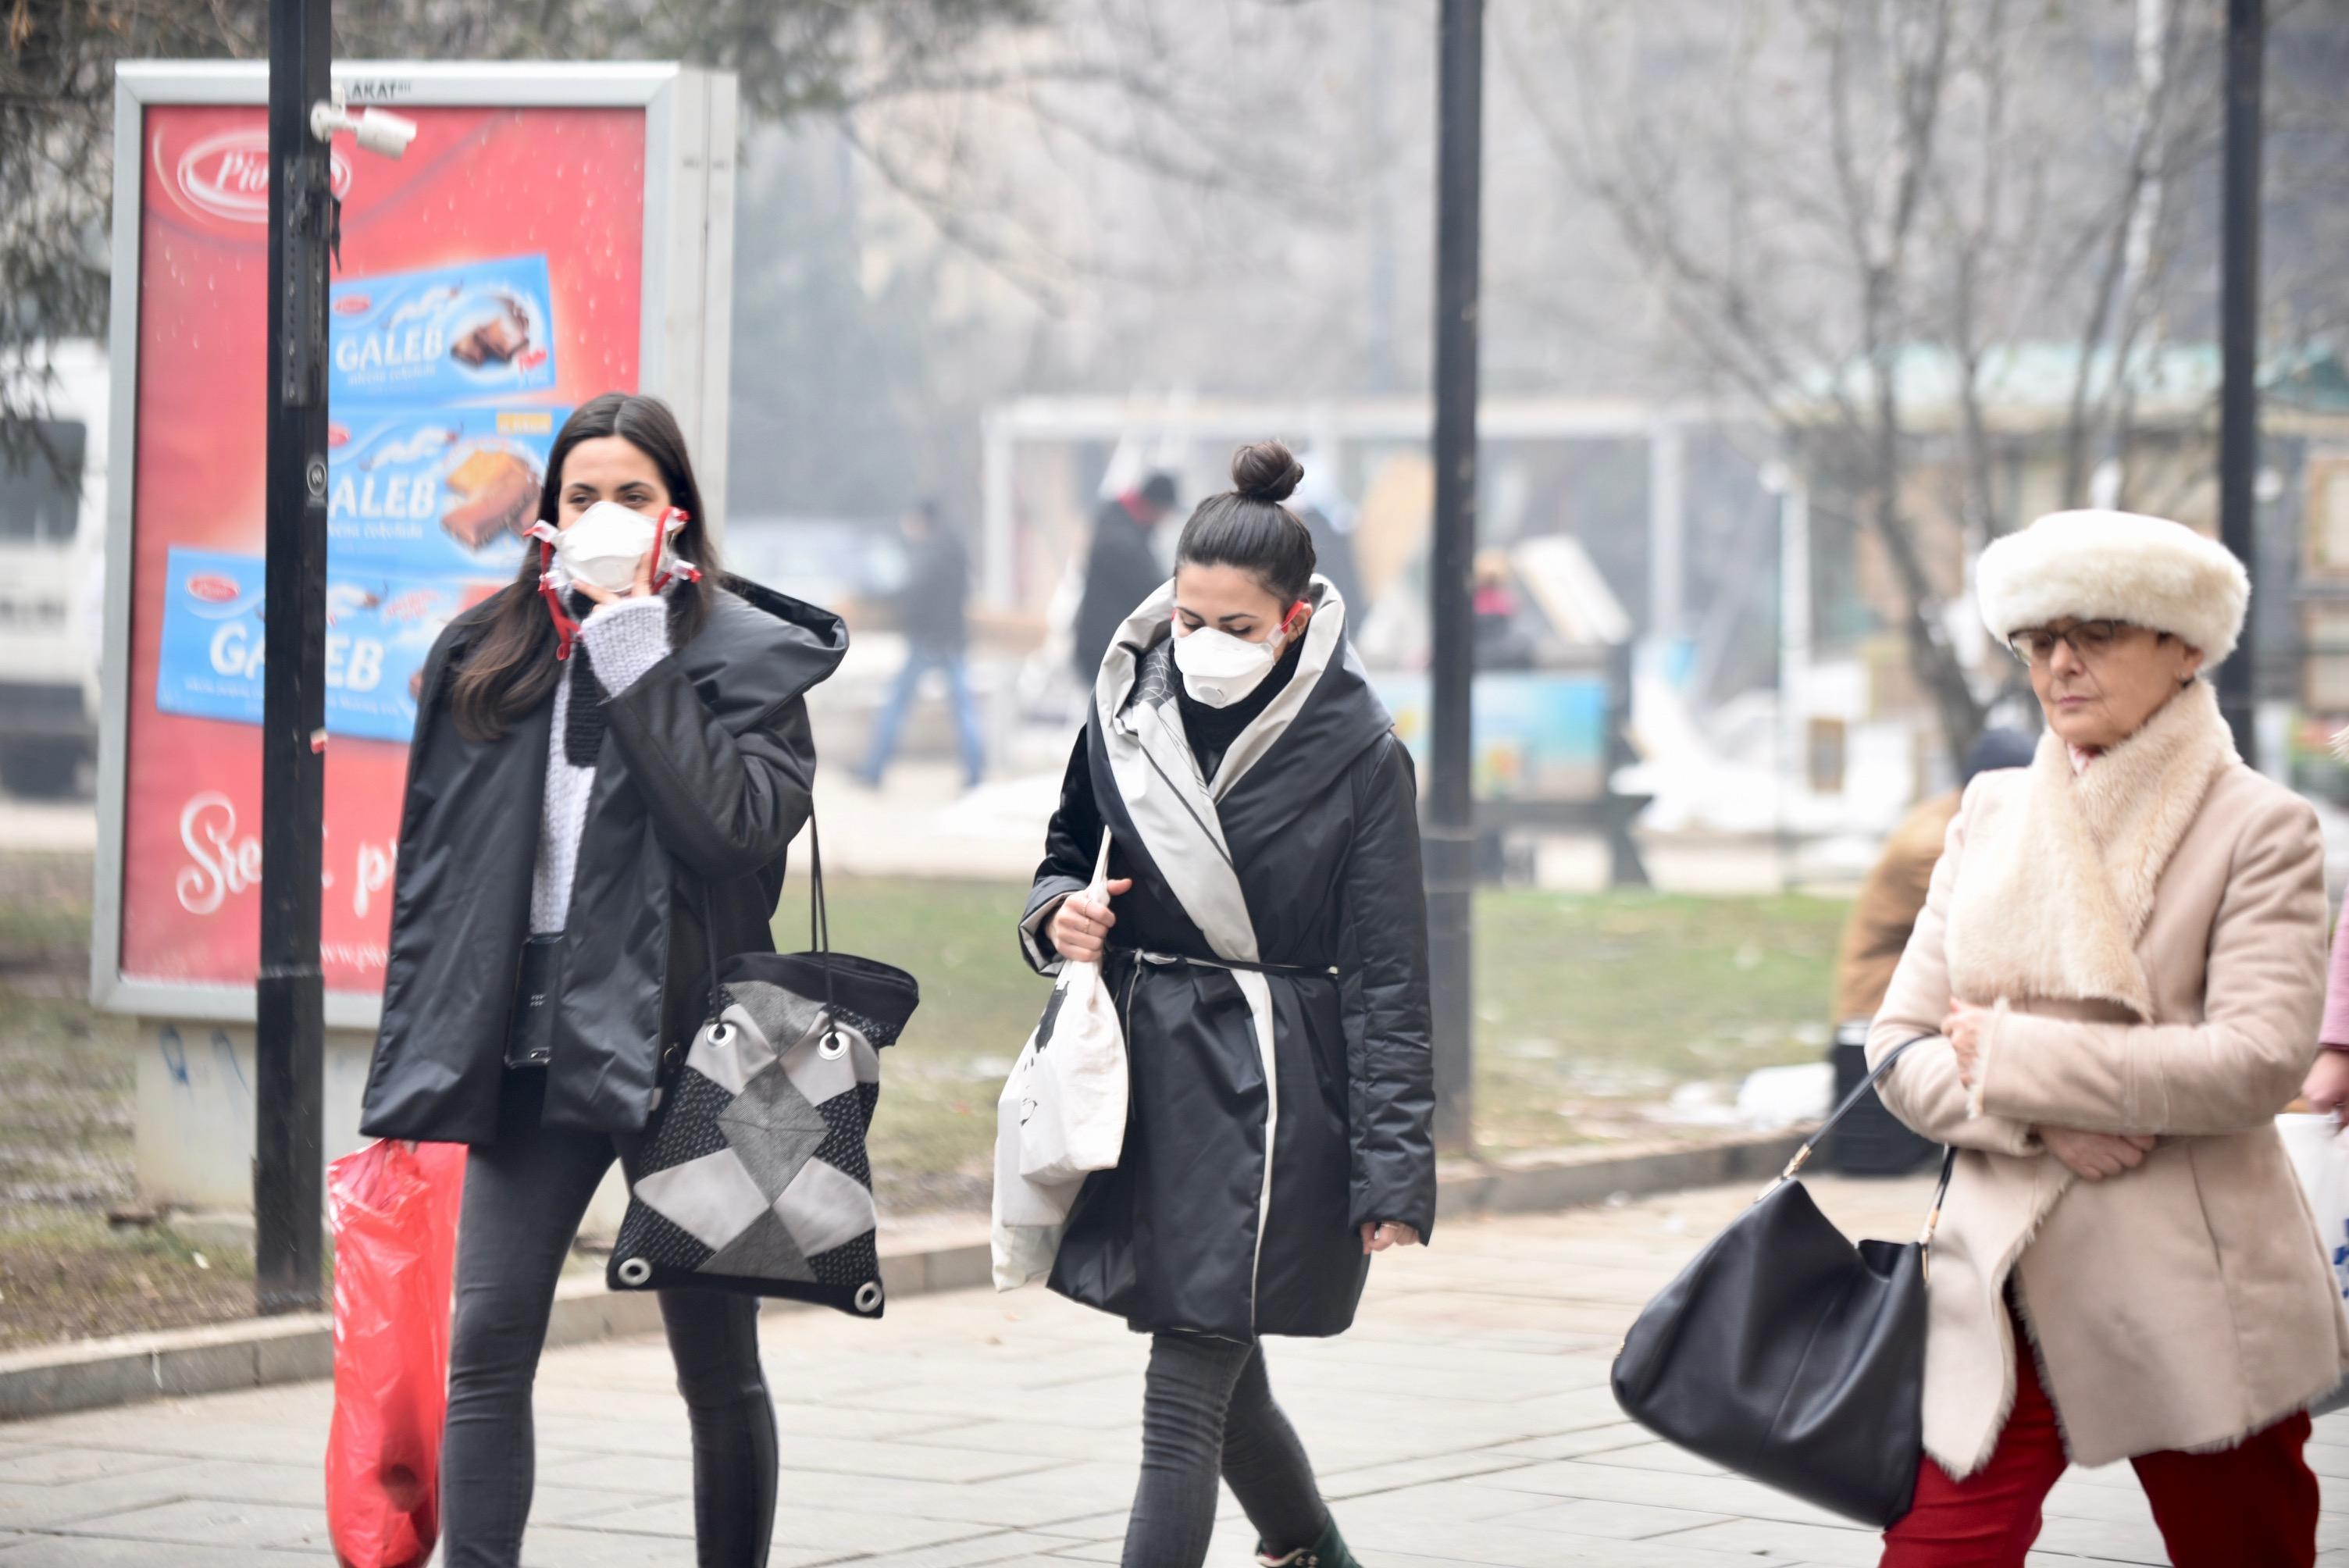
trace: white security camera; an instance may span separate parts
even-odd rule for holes
[[[369,108],[355,118],[340,102],[321,102],[314,105],[310,118],[311,131],[319,140],[330,142],[335,135],[349,130],[362,150],[394,159],[400,158],[418,133],[414,121],[378,108]]]
[[[369,108],[360,116],[355,133],[357,145],[363,150],[390,158],[400,158],[418,134],[416,123],[411,120],[378,108]]]

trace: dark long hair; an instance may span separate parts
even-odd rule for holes
[[[1303,477],[1305,469],[1284,442],[1268,440],[1238,448],[1231,462],[1235,490],[1203,500],[1182,530],[1176,552],[1176,564],[1228,565],[1248,571],[1286,608],[1306,596],[1318,562],[1307,526],[1284,504]]]
[[[565,423],[553,446],[536,511],[540,521],[558,521],[564,467],[571,450],[584,441],[618,435],[646,455],[659,470],[672,503],[688,515],[673,543],[674,551],[704,573],[704,585],[681,584],[669,594],[672,645],[682,647],[698,632],[709,613],[705,586],[718,583],[719,563],[683,436],[668,406],[655,397],[613,392],[581,406]],[[449,705],[460,733],[474,741],[493,741],[550,696],[560,673],[557,631],[539,592],[540,552],[533,541],[514,581],[486,603],[482,629],[452,682]]]

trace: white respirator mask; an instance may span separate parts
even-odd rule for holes
[[[698,582],[700,572],[689,562],[667,553],[667,542],[690,521],[688,512],[669,506],[656,519],[613,501],[602,500],[591,505],[565,530],[543,520],[533,524],[527,534],[541,545],[540,590],[559,634],[558,658],[567,659],[578,626],[564,603],[564,594],[581,583],[615,595],[626,594],[634,587],[638,568],[658,537],[664,549],[654,560],[653,587],[662,591],[673,578]]]
[[[671,507],[657,520],[611,500],[600,500],[586,508],[569,528],[554,531],[554,562],[568,583],[585,583],[611,593],[625,593],[633,586],[639,566],[658,536],[665,542],[685,525],[685,513]],[[656,574],[662,563],[656,560]]]
[[[1287,641],[1278,631],[1262,642],[1248,641],[1216,628],[1203,626],[1175,637],[1173,655],[1189,696],[1207,707],[1223,708],[1246,699],[1275,668]]]

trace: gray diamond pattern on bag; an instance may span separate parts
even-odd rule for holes
[[[658,1125],[633,1176],[632,1210],[615,1252],[615,1278],[625,1284],[669,1288],[697,1282],[753,1289],[790,1282],[853,1294],[854,1312],[877,1314],[880,1305],[874,1206],[863,1143],[880,1080],[878,1053],[855,1016],[843,1010],[827,1029],[823,1006],[781,985],[737,978],[726,985],[728,1002],[718,1022],[699,1030],[668,1090]],[[699,1264],[680,1267],[686,1237],[709,1251]]]

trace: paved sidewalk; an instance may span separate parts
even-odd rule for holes
[[[1272,1342],[1272,1376],[1368,1568],[1754,1568],[1875,1563],[1875,1537],[1657,1444],[1620,1419],[1605,1384],[1610,1354],[1635,1307],[1752,1194],[1738,1187],[1551,1216],[1451,1224],[1432,1251],[1382,1260],[1355,1333],[1331,1343]],[[771,1314],[765,1345],[784,1430],[784,1478],[772,1568],[853,1563],[920,1568],[1115,1563],[1135,1470],[1143,1343],[1114,1323],[1044,1295],[967,1292],[897,1303],[879,1326],[810,1311]],[[0,1568],[283,1568],[326,1563],[319,1470],[330,1391],[311,1385],[0,1426]],[[688,1564],[693,1561],[686,1428],[658,1341],[631,1341],[551,1353],[540,1380],[539,1493],[525,1560],[535,1568]],[[2039,1564],[2165,1561],[2143,1500],[2126,1466],[2068,1477],[2051,1502]],[[1813,1189],[1846,1228],[1889,1236],[1910,1233],[1927,1198],[1920,1182],[1857,1185],[1821,1180]],[[2323,1562],[2349,1568],[2349,1418],[2333,1418],[2311,1452],[2326,1487]],[[1249,1533],[1234,1514],[1220,1530],[1209,1563],[1237,1568],[1248,1562]]]

